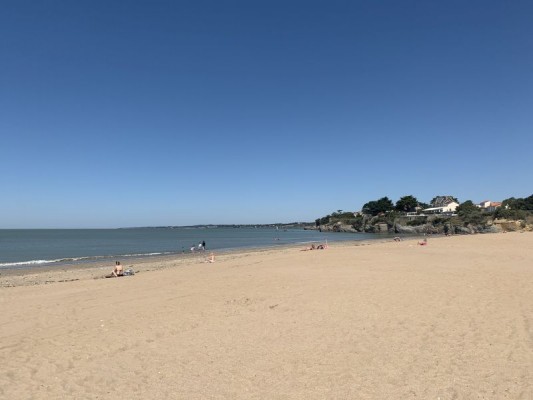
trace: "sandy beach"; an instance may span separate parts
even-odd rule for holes
[[[533,399],[533,233],[499,234],[430,238],[427,246],[418,246],[416,240],[358,245],[343,242],[324,250],[303,251],[298,247],[217,255],[215,263],[204,263],[202,258],[145,260],[134,265],[137,275],[115,279],[95,279],[109,272],[112,266],[77,267],[23,274],[2,274],[0,293],[0,399],[449,399]]]

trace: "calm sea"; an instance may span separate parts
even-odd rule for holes
[[[310,230],[290,229],[286,230],[270,228],[140,228],[138,229],[72,229],[0,230],[0,268],[21,268],[40,265],[47,266],[59,263],[85,262],[115,258],[151,256],[174,254],[189,253],[192,246],[198,246],[199,242],[206,241],[206,250],[228,250],[242,248],[270,247],[291,244],[303,244],[315,242],[376,239],[375,234],[324,233]]]

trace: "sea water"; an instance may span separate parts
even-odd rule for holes
[[[149,228],[115,229],[22,229],[16,230],[0,229],[0,268],[25,268],[33,266],[96,261],[116,258],[166,255],[188,253],[193,246],[197,248],[199,243],[205,241],[207,251],[214,250],[222,251],[243,248],[259,248],[295,244],[306,244],[311,243],[384,238],[380,235],[366,234],[320,232],[315,230],[266,228],[240,227],[222,227],[218,228]]]

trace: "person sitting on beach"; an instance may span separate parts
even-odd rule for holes
[[[215,261],[215,257],[213,252],[211,252],[209,257],[208,260],[207,258],[205,262],[210,263],[214,263]]]
[[[401,241],[401,238],[399,237],[394,237],[394,241],[399,242]]]
[[[418,244],[419,245],[423,246],[426,245],[427,245],[427,238],[424,238],[423,241],[419,241]]]
[[[119,277],[124,275],[124,272],[123,267],[120,262],[121,261],[116,261],[114,269],[111,274],[106,276],[106,278]]]

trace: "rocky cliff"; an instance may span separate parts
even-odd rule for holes
[[[349,224],[342,221],[306,228],[319,230],[327,232],[353,232],[403,234],[463,234],[486,233],[493,233],[513,231],[533,231],[533,219],[521,220],[489,219],[480,224],[466,224],[457,217],[448,217],[432,216],[421,218],[416,218],[398,217],[393,220],[388,220],[382,216],[374,217],[366,216],[362,216]]]

